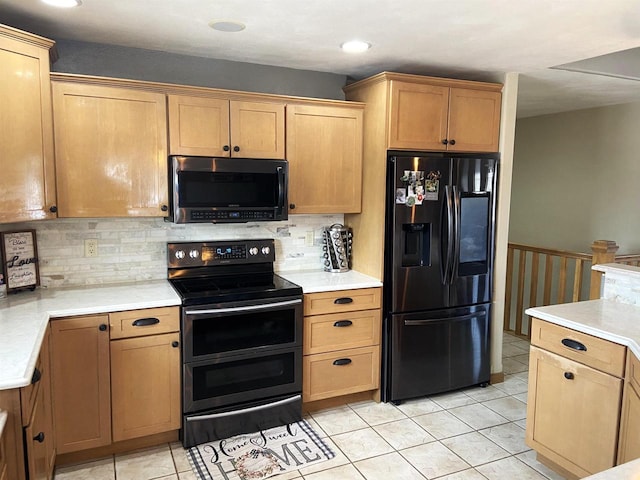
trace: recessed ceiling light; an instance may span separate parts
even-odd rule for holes
[[[351,41],[345,42],[341,44],[341,48],[346,52],[351,53],[361,53],[366,51],[372,47],[370,43],[358,40],[353,40]]]
[[[82,4],[81,0],[41,0],[44,1],[42,2],[51,6],[62,8],[70,8],[78,6]]]
[[[247,27],[245,25],[239,22],[231,21],[212,21],[208,24],[212,29],[223,32],[238,32],[243,30]]]

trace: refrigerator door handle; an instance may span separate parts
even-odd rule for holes
[[[409,326],[415,326],[433,324],[431,323],[437,322],[455,320],[466,320],[485,315],[487,310],[481,309],[476,312],[460,316],[453,317],[435,318],[426,319],[420,320],[404,320],[404,325]]]
[[[460,253],[461,207],[461,193],[455,185],[452,187],[453,193],[452,193],[454,208],[454,238],[453,242],[454,250],[451,268],[450,283],[453,283],[454,277],[454,272],[456,272],[456,267],[460,260]]]
[[[445,197],[447,209],[447,248],[446,261],[444,269],[443,283],[447,284],[451,282],[450,277],[452,277],[452,265],[454,233],[454,210],[452,193],[448,184],[445,188]]]

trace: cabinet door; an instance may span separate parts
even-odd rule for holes
[[[185,155],[223,157],[227,157],[231,155],[229,143],[230,138],[229,129],[229,101],[224,99],[175,95],[168,95],[169,123],[169,146],[171,155]]]
[[[180,396],[181,391],[180,378],[180,363],[179,332],[159,335],[111,341],[112,403],[113,441],[119,441],[179,429],[181,417]]]
[[[531,346],[529,377],[529,388],[527,408],[527,444],[547,458],[579,477],[587,476],[614,466],[617,443],[619,409],[621,396],[622,380],[563,357]]]
[[[285,159],[285,104],[275,104],[251,102],[230,101],[231,146],[232,156],[248,158]]]
[[[166,106],[164,95],[155,93],[94,85],[53,82],[57,192],[59,203],[58,208],[60,217],[93,217],[166,216],[168,189]]]
[[[98,315],[51,320],[51,362],[54,408],[54,418],[57,452],[62,454],[111,444],[111,412],[110,389],[108,317],[104,315]]]
[[[30,421],[24,432],[27,452],[27,467],[29,474],[29,480],[49,480],[53,478],[53,465],[51,462],[51,453],[53,441],[51,425],[46,396],[46,386],[43,382],[39,387]]]
[[[446,145],[442,142],[447,139],[447,121],[449,98],[449,88],[447,87],[418,84],[393,80],[391,84],[390,103],[390,114],[388,135],[388,149],[446,150]]]
[[[54,160],[48,49],[6,37],[4,28],[0,27],[0,124],[0,206],[0,223],[55,218],[55,214],[49,211],[55,204]]]
[[[458,88],[451,88],[450,97],[448,133],[448,150],[453,151],[488,152],[498,152],[501,104],[501,93],[486,91]]]
[[[622,407],[620,433],[620,442],[618,456],[618,465],[635,459],[640,458],[640,397],[634,388],[630,384],[626,384]]]
[[[289,188],[290,213],[358,213],[361,209],[362,169],[363,113],[362,109],[327,106],[311,106],[287,105],[287,156],[290,171]]]

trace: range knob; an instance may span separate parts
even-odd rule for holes
[[[258,253],[258,248],[254,247],[251,247],[249,250],[249,254],[253,256],[257,255]]]
[[[185,251],[183,250],[177,250],[175,253],[175,257],[178,259],[182,259],[185,258]]]
[[[189,252],[189,254],[190,258],[195,259],[199,257],[199,251],[194,249]]]
[[[262,247],[261,251],[263,255],[269,255],[270,251],[270,247],[266,246]]]

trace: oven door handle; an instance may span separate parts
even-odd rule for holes
[[[301,395],[296,395],[292,397],[270,403],[247,408],[220,413],[196,416],[187,416],[185,421],[190,422],[214,419],[248,413],[268,409],[277,406],[295,402],[301,400]]]
[[[184,312],[188,315],[201,315],[219,313],[250,311],[270,309],[276,307],[282,307],[300,304],[303,303],[301,299],[258,305],[223,308],[218,308],[202,310],[188,310]]]

